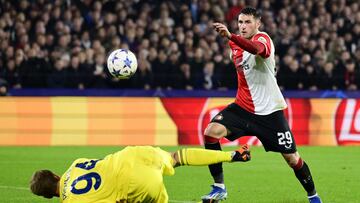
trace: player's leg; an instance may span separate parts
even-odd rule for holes
[[[305,161],[301,158],[298,152],[287,154],[282,154],[284,158],[288,164],[294,171],[295,175],[306,191],[308,195],[308,198],[311,203],[320,203],[321,201],[320,197],[317,194],[310,170],[308,166]]]
[[[162,186],[159,191],[159,195],[156,198],[154,202],[155,203],[168,203],[169,200],[167,199],[169,199],[166,188],[165,187],[163,183]]]
[[[221,124],[217,123],[210,123],[205,130],[205,135],[204,139],[205,145],[205,149],[212,150],[217,150],[221,151],[222,150],[221,146],[220,141],[221,138],[226,136],[227,132],[227,130],[225,126]],[[209,165],[209,169],[215,183],[218,183],[223,184],[224,182],[222,163],[219,163],[215,164]]]
[[[204,135],[205,148],[211,150],[221,150],[220,139],[224,137],[232,141],[236,139],[242,135],[246,134],[244,130],[244,123],[241,114],[237,111],[239,111],[239,107],[235,104],[231,104],[216,115],[206,129]],[[222,163],[218,163],[209,165],[209,169],[212,176],[214,180],[214,184],[212,186],[212,191],[208,194],[202,197],[203,201],[210,200],[221,200],[227,198],[227,193],[225,188],[223,170]]]
[[[166,201],[157,201],[160,199],[167,200],[167,194],[165,189],[164,191],[163,178],[162,171],[158,168],[156,168],[151,165],[143,164],[139,163],[135,163],[132,173],[128,175],[129,182],[127,192],[128,190],[127,197],[127,202],[168,202]]]
[[[225,151],[211,150],[196,148],[187,148],[181,149],[175,152],[172,152],[171,155],[173,158],[173,166],[175,167],[184,165],[197,166],[203,166],[208,165],[225,162],[245,162],[251,159],[249,145],[243,145],[240,149],[233,151]]]
[[[218,163],[212,164],[208,166],[211,174],[214,180],[214,184],[212,185],[212,189],[210,193],[201,197],[203,201],[212,200],[219,200],[226,199],[227,197],[227,192],[224,183],[224,178],[223,171],[222,162]],[[227,130],[225,126],[219,123],[214,122],[209,124],[205,130],[204,142],[205,148],[205,149],[212,150],[220,151],[222,150],[221,146],[220,141],[221,138],[226,136],[227,134]]]
[[[165,187],[163,181],[163,174],[170,175],[174,175],[174,170],[171,164],[171,157],[169,153],[156,147],[146,146],[137,146],[133,147],[129,147],[128,151],[132,156],[132,164],[133,166],[130,173],[128,175],[129,182],[128,187],[127,202],[145,202],[164,203],[168,203],[168,195]]]
[[[155,163],[155,167],[150,167],[150,170],[148,165],[143,166],[141,170],[145,173],[153,173],[153,174],[149,181],[145,180],[140,183],[144,186],[135,188],[149,188],[145,190],[147,198],[153,198],[156,200],[153,202],[168,202],[168,196],[165,188],[162,182],[162,177],[158,176],[158,171],[162,172],[162,174],[169,175],[174,175],[173,167],[183,165],[192,165],[196,166],[203,165],[207,165],[220,162],[227,162],[250,161],[250,150],[248,145],[245,145],[239,149],[235,151],[229,151],[227,152],[210,150],[195,148],[186,148],[179,150],[175,152],[167,152],[159,148],[147,147],[138,147],[137,151],[141,153],[141,155],[138,154],[140,162],[146,157],[146,163]],[[147,182],[152,182],[152,186],[150,190],[150,188],[143,185]],[[160,171],[158,168],[159,163],[164,165],[163,166]],[[209,199],[213,202],[218,202],[211,199]],[[227,194],[225,190],[225,196]],[[224,193],[220,194],[224,195]]]
[[[312,179],[311,174],[309,168],[305,162],[301,159],[298,152],[297,153],[296,144],[293,135],[290,129],[287,121],[284,115],[283,111],[278,111],[268,115],[264,116],[260,116],[256,115],[252,129],[254,129],[254,132],[261,141],[266,151],[280,152],[283,156],[289,165],[293,168],[297,178],[298,178],[304,188],[308,193],[310,195],[316,194],[314,183]]]

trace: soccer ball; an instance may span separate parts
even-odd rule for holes
[[[107,62],[107,66],[110,73],[113,76],[120,79],[127,79],[129,78],[136,72],[137,68],[137,60],[135,55],[130,50],[124,49],[118,49],[114,51],[108,56]]]

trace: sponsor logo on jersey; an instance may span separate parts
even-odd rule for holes
[[[70,175],[71,173],[71,169],[69,169],[66,173],[65,175],[64,184],[62,191],[62,200],[63,200],[67,199],[68,195],[67,196],[67,192],[69,185]]]
[[[250,68],[250,66],[248,62],[249,62],[249,58],[248,58],[244,60],[243,61],[241,65],[241,67],[245,70],[249,70]]]
[[[236,61],[236,63],[235,63],[237,71],[249,70],[250,69],[250,65],[248,63],[248,59],[243,61],[239,58],[237,58]]]

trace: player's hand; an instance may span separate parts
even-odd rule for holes
[[[231,36],[231,34],[228,29],[224,24],[220,23],[213,23],[213,26],[216,31],[221,35],[219,36],[230,38]]]

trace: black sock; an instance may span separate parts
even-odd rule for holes
[[[215,183],[224,183],[224,179],[223,172],[222,163],[216,163],[218,164],[213,164],[208,166],[211,174],[213,178]],[[205,143],[205,148],[211,150],[220,150],[221,152],[221,146],[219,142],[215,142],[217,143]]]
[[[311,173],[308,166],[305,162],[303,162],[303,166],[299,169],[298,170],[294,170],[295,174],[297,178],[300,182],[305,190],[307,191],[309,197],[310,196],[316,194],[315,186],[312,178]]]

